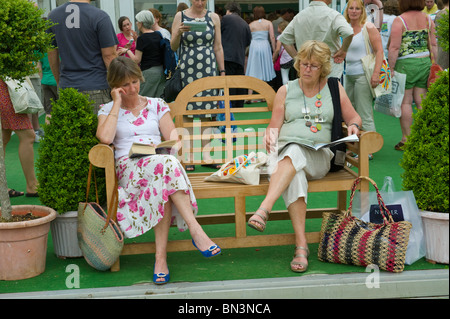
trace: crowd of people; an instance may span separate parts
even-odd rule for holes
[[[304,140],[330,142],[333,119],[338,116],[347,124],[349,134],[358,134],[360,130],[375,131],[372,89],[378,85],[382,57],[387,56],[392,72],[406,73],[406,84],[400,121],[402,136],[395,149],[403,150],[412,123],[413,103],[420,109],[422,98],[426,96],[428,73],[434,56],[444,69],[448,68],[448,53],[438,49],[434,28],[441,13],[433,0],[349,0],[341,12],[329,8],[331,0],[315,0],[297,14],[291,9],[283,9],[278,16],[268,16],[262,6],[254,7],[251,22],[242,18],[239,4],[231,2],[226,5],[224,15],[207,10],[207,0],[190,0],[190,5],[179,9],[174,18],[170,31],[163,27],[161,14],[157,9],[144,10],[135,15],[137,33],[129,17],[121,17],[118,22],[120,33],[116,34],[110,18],[105,12],[89,4],[90,0],[78,0],[69,2],[53,10],[48,18],[57,24],[48,31],[54,34],[54,50],[48,52],[48,60],[41,61],[43,73],[54,75],[41,80],[45,90],[44,99],[57,98],[57,88],[71,87],[89,95],[94,102],[93,109],[99,120],[97,136],[102,143],[114,143],[119,190],[118,222],[126,238],[136,237],[151,229],[155,231],[156,248],[154,282],[160,285],[169,281],[166,249],[170,224],[176,224],[180,230],[190,229],[193,244],[206,258],[221,254],[221,249],[209,239],[195,219],[198,207],[188,176],[177,158],[167,155],[130,159],[126,153],[134,141],[155,144],[170,137],[173,126],[166,101],[162,98],[166,81],[164,69],[164,54],[159,41],[164,38],[169,39],[172,50],[177,53],[183,86],[203,77],[233,75],[245,75],[258,78],[271,84],[277,91],[271,119],[264,138],[267,151],[271,152],[275,143],[280,143],[277,172],[271,176],[269,192],[247,225],[259,231],[264,231],[272,206],[281,195],[290,214],[296,237],[295,255],[290,265],[293,272],[307,271],[309,252],[305,234],[305,222],[308,180],[322,177],[329,171],[333,153],[327,148],[315,153],[291,142]],[[37,196],[33,163],[26,163],[34,139],[31,123],[27,116],[13,114],[5,84],[0,81],[1,115],[5,147],[13,130],[20,138],[19,154],[27,181],[27,196]],[[376,55],[375,67],[370,82],[364,74],[361,58],[372,52]],[[187,109],[213,109],[219,107],[213,102],[187,104]],[[185,22],[204,23],[204,32],[194,32]],[[439,0],[439,5],[448,10],[448,0]],[[233,101],[233,107],[244,107],[244,101]],[[220,94],[215,90],[202,92],[204,96]],[[46,115],[51,116],[51,105],[46,101]],[[21,196],[22,192],[10,190],[10,196]],[[76,9],[83,13],[67,19]],[[337,95],[339,103],[333,106],[333,95]],[[370,43],[371,52],[366,50],[365,39]],[[236,89],[232,94],[246,93]],[[280,69],[274,67],[278,62]]]

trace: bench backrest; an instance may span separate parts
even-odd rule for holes
[[[263,133],[270,120],[274,100],[276,93],[267,83],[254,77],[242,76],[219,76],[203,78],[195,81],[184,87],[174,102],[170,103],[171,112],[180,138],[184,142],[181,152],[183,165],[197,164],[225,163],[237,156],[250,153],[252,151],[265,151],[262,142]],[[215,101],[218,109],[202,110],[187,110],[188,103]],[[258,103],[257,106],[247,105],[242,108],[230,108],[230,101],[257,99],[266,103]],[[187,118],[206,114],[225,114],[224,119],[220,121],[203,118],[194,120]],[[216,96],[196,96],[201,92],[214,89],[218,90]],[[230,95],[230,89],[237,88],[245,89],[246,93],[241,95]],[[202,157],[203,152],[210,152],[213,161],[205,162]],[[223,102],[223,109],[219,108],[219,101]],[[225,127],[223,134],[217,127]],[[209,142],[202,146],[201,139]],[[249,95],[246,90],[252,90],[253,94]],[[219,95],[219,91],[223,91],[223,95]],[[234,121],[230,120],[233,113]]]

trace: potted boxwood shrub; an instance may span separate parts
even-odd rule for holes
[[[449,76],[448,71],[442,71],[436,82],[431,85],[425,98],[422,103],[422,108],[414,116],[414,122],[411,128],[411,133],[407,141],[401,164],[404,170],[402,176],[404,189],[413,190],[418,206],[421,210],[426,246],[426,259],[432,262],[449,264],[449,88]]]
[[[6,175],[1,125],[0,123],[0,254],[0,280],[18,280],[33,277],[42,273],[45,269],[48,233],[50,228],[50,222],[55,218],[56,214],[54,210],[48,207],[31,205],[12,206],[9,199]],[[32,3],[26,0],[2,0],[0,10],[0,75],[0,79],[10,78],[20,80],[29,75],[36,73],[35,64],[51,47],[51,36],[44,31],[50,27],[51,23],[41,18],[43,12]]]
[[[92,110],[92,103],[87,96],[72,88],[60,90],[59,100],[52,102],[52,116],[48,125],[44,125],[45,138],[41,140],[38,151],[39,155],[37,162],[39,186],[38,190],[41,202],[47,206],[51,207],[59,213],[56,219],[52,223],[52,236],[55,253],[58,257],[83,257],[78,245],[77,232],[77,213],[78,203],[86,201],[86,187],[89,165],[88,153],[91,148],[99,142],[95,136],[97,125],[97,117]],[[104,176],[99,176],[102,172],[96,172],[100,203],[104,203],[105,195],[105,187]],[[94,188],[92,184],[89,201],[96,201]]]

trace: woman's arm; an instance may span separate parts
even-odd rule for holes
[[[339,85],[340,100],[341,106],[341,111],[344,122],[347,124],[348,130],[348,135],[359,134],[359,128],[362,124],[361,118],[355,110],[350,101],[343,86],[338,81]],[[351,125],[355,123],[357,125]]]
[[[367,27],[368,34],[370,42],[376,58],[375,63],[374,70],[371,79],[371,85],[373,89],[378,86],[380,82],[379,78],[384,54],[381,37],[380,34],[374,24],[368,22]]]
[[[220,73],[219,75],[226,75],[225,72],[220,72],[220,71],[225,70],[224,57],[223,47],[221,41],[221,27],[220,20],[219,16],[215,13],[211,13],[211,17],[214,24],[214,51],[218,67]]]
[[[172,51],[177,51],[180,46],[181,38],[182,33],[185,32],[189,31],[190,27],[183,24],[181,20],[182,12],[177,12],[174,18],[172,25],[172,29],[171,42],[170,40]]]
[[[263,142],[265,146],[268,153],[275,151],[275,147],[278,137],[281,128],[284,122],[285,110],[285,101],[287,92],[286,89],[286,85],[282,85],[275,96],[271,119],[263,137]]]
[[[272,51],[272,52],[275,51],[275,47],[276,45],[274,33],[273,24],[271,22],[267,20],[269,27],[269,37],[271,45]]]
[[[278,58],[279,55],[281,50],[281,43],[280,41],[276,41],[276,47],[274,52],[273,53],[273,63],[275,63]]]
[[[432,63],[436,63],[437,53],[437,44],[436,35],[435,24],[431,19],[431,23],[429,33],[429,40],[428,47],[430,52],[431,58]],[[429,15],[427,18],[430,19]]]
[[[134,55],[133,52],[130,50],[129,50],[126,52],[131,59],[138,64],[140,64],[142,60],[142,58],[143,52],[139,50],[136,49]]]
[[[118,116],[121,104],[122,104],[121,93],[124,90],[120,88],[113,88],[111,91],[111,96],[113,99],[113,105],[110,112],[107,116],[105,115],[98,115],[98,123],[96,135],[100,142],[106,144],[111,144],[115,138],[117,125]]]
[[[392,77],[394,71],[400,48],[401,44],[403,29],[403,23],[402,23],[400,18],[396,17],[393,22],[391,29],[390,40],[390,44],[388,50],[388,59],[390,67],[392,72]]]

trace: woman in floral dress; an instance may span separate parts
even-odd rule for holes
[[[161,141],[161,135],[167,140],[177,136],[167,103],[161,99],[144,97],[139,95],[140,83],[143,78],[139,67],[130,59],[119,57],[112,61],[108,71],[108,82],[112,89],[111,94],[113,101],[102,106],[98,114],[98,123],[97,136],[102,143],[108,144],[113,143],[115,147],[116,173],[118,178],[119,203],[117,213],[117,221],[126,238],[133,238],[143,234],[153,228],[155,233],[156,254],[153,281],[158,285],[169,281],[169,273],[166,257],[166,249],[170,224],[176,224],[179,230],[183,231],[189,228],[194,244],[206,257],[216,256],[221,252],[220,248],[212,242],[195,219],[198,209],[196,199],[187,175],[177,158],[171,155],[156,155],[133,158],[127,156],[133,142],[158,145]]]

